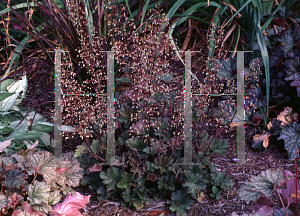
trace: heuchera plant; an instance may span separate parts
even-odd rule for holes
[[[1,166],[0,171],[1,177],[0,182],[3,193],[0,194],[0,204],[1,212],[7,215],[25,215],[29,214],[40,215],[45,215],[49,213],[56,216],[61,215],[81,215],[78,210],[85,206],[89,201],[90,196],[83,196],[79,193],[74,191],[71,187],[78,187],[83,174],[83,170],[80,166],[78,160],[74,157],[72,153],[63,153],[61,161],[55,160],[53,154],[47,151],[39,151],[34,148],[38,145],[38,140],[27,150],[20,150],[17,154],[7,153],[2,153],[0,159]],[[12,139],[0,143],[0,153],[10,144]],[[68,194],[62,203],[58,203],[66,194]],[[72,197],[71,193],[75,194]],[[56,206],[52,208],[55,204]]]
[[[99,158],[105,158],[106,133],[99,135],[99,131],[94,131],[93,135],[98,138],[91,141],[86,138],[84,143],[77,147],[75,154],[85,171],[85,175],[81,182],[97,192],[99,201],[109,199],[120,200],[122,205],[133,206],[139,210],[149,203],[149,199],[153,198],[157,200],[167,199],[171,209],[178,215],[186,215],[186,211],[194,203],[193,199],[198,199],[203,189],[209,186],[213,187],[212,197],[219,199],[222,191],[234,185],[226,171],[217,171],[215,166],[208,163],[209,156],[212,152],[224,155],[227,149],[227,141],[209,137],[208,133],[203,133],[200,122],[194,119],[194,131],[198,132],[197,138],[197,142],[192,149],[194,157],[192,161],[200,164],[194,165],[175,165],[183,162],[183,121],[182,117],[183,111],[184,94],[182,90],[184,77],[168,68],[168,57],[172,53],[172,47],[166,35],[167,29],[161,28],[162,24],[167,21],[159,12],[154,12],[152,18],[148,20],[147,28],[138,35],[135,34],[137,30],[130,28],[133,24],[124,17],[125,21],[115,23],[116,28],[109,33],[114,35],[117,40],[113,42],[117,65],[116,100],[116,121],[115,125],[116,141],[116,162],[122,163],[117,165],[112,164],[111,168],[101,165]],[[117,31],[125,22],[132,31]],[[84,49],[80,55],[86,56],[90,49]],[[93,122],[94,129],[99,128],[99,123]],[[79,107],[82,116],[84,106]],[[74,111],[75,104],[70,110]],[[94,72],[95,76],[101,76]]]

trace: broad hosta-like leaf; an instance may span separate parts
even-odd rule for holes
[[[271,193],[274,189],[281,181],[285,179],[283,170],[281,169],[273,170],[275,169],[268,169],[270,170],[263,171],[257,176],[251,176],[250,181],[245,183],[238,189],[237,193],[240,199],[247,201],[252,200],[252,201],[256,201],[262,196],[260,192],[262,192],[266,197],[270,197]]]
[[[188,187],[188,192],[191,194],[194,199],[197,199],[197,193],[200,193],[201,191],[201,190],[205,189],[206,185],[205,184],[201,179],[202,179],[202,176],[199,174],[198,173],[194,174],[192,172],[192,174],[187,176],[188,178],[185,183],[182,184],[183,187]]]
[[[32,141],[36,141],[41,135],[42,137],[43,132],[33,131],[19,131],[17,130],[13,132],[7,137],[5,138],[9,139],[14,138],[14,141],[20,141],[26,139],[28,139]]]
[[[170,204],[171,204],[170,209],[171,211],[176,212],[176,215],[181,216],[186,216],[187,214],[186,210],[189,209],[194,202],[194,201],[190,199],[189,195],[186,191],[186,189],[183,189],[172,192],[172,194],[170,202],[168,199],[167,203]]]
[[[300,150],[300,126],[298,123],[294,122],[293,123],[283,127],[282,128],[280,135],[277,139],[278,140],[283,139],[284,141],[284,146],[285,150],[287,150],[289,160],[293,160],[297,157],[296,150],[297,146]]]
[[[9,97],[10,97],[16,93],[1,92],[0,93],[0,101],[2,101]]]
[[[7,87],[9,86],[17,80],[13,79],[7,79],[3,81],[0,83],[1,92],[2,91],[7,91]]]
[[[112,166],[114,167],[109,168],[105,174],[105,172],[101,172],[100,174],[100,178],[104,181],[102,182],[107,185],[107,191],[114,190],[118,187],[116,187],[118,180],[119,182],[122,178],[122,174],[123,170],[121,170],[117,167],[116,167]]]
[[[24,97],[26,92],[28,83],[26,75],[25,74],[22,78],[22,79],[12,83],[12,84],[7,87],[7,91],[11,93],[16,93],[14,94],[0,102],[0,110],[3,111],[7,111],[13,107],[15,105],[19,105]],[[20,99],[17,98],[21,97],[20,98]]]

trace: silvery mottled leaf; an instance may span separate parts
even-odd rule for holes
[[[4,175],[6,180],[2,181],[1,184],[6,187],[11,188],[15,188],[13,187],[20,188],[22,186],[24,177],[24,172],[16,169],[12,169],[14,170],[7,170]],[[26,180],[25,182],[26,186],[28,184]],[[25,177],[26,179],[27,175],[27,173]]]
[[[285,57],[287,57],[288,52],[291,51],[295,43],[293,39],[292,33],[291,30],[287,30],[278,40],[278,41],[282,42],[281,47],[281,48],[284,52]]]
[[[28,187],[28,197],[27,199],[29,200],[31,205],[38,204],[47,203],[50,195],[50,187],[46,184],[44,182],[34,181],[32,185],[31,183]]]
[[[7,198],[4,194],[0,194],[0,208],[2,208],[7,207],[7,206],[9,202]]]
[[[270,170],[263,171],[257,176],[251,176],[250,181],[245,183],[238,189],[237,193],[240,199],[247,201],[252,200],[252,201],[256,201],[262,196],[260,192],[262,192],[266,197],[270,197],[271,193],[274,189],[281,181],[285,179],[283,170],[281,169],[273,170],[275,169],[268,169]]]
[[[300,149],[300,126],[298,123],[294,122],[293,123],[283,127],[282,128],[280,135],[277,139],[278,140],[283,139],[284,141],[284,147],[288,154],[289,160],[293,160],[295,159],[297,155],[296,153],[297,147]]]

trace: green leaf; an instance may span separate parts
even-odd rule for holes
[[[173,192],[172,191],[171,201],[168,200],[167,203],[170,204],[171,204],[170,209],[171,211],[176,212],[176,215],[181,216],[186,216],[187,214],[186,209],[190,209],[191,205],[194,203],[193,200],[190,199],[189,195],[186,191],[186,189],[180,189],[182,190],[177,190]]]
[[[88,148],[88,147],[85,143],[81,145],[79,145],[77,146],[75,151],[75,155],[73,155],[77,158],[81,156]]]
[[[148,171],[153,172],[154,172],[155,168],[155,164],[152,163],[148,161],[144,162],[146,163],[147,169]]]
[[[122,81],[120,82],[130,83],[131,81],[131,79],[126,77],[121,77],[115,80],[118,81]]]
[[[97,192],[98,196],[97,197],[98,201],[104,200],[108,200],[108,198],[106,190],[104,186],[102,186],[98,188],[96,192]]]
[[[1,88],[1,92],[7,92],[7,87],[11,85],[11,84],[17,80],[14,79],[6,79],[0,83]],[[1,78],[0,81],[3,79],[5,78]]]
[[[32,141],[36,141],[39,137],[40,136],[44,133],[36,131],[27,131],[29,132],[23,131],[17,131],[17,130],[13,132],[7,137],[5,138],[8,139],[14,138],[14,141],[19,141],[23,140],[28,139]]]
[[[252,201],[256,201],[262,196],[260,192],[262,192],[265,196],[269,198],[271,194],[274,189],[281,181],[285,179],[283,170],[281,169],[273,170],[275,169],[268,169],[270,170],[263,171],[257,176],[251,176],[250,181],[245,183],[238,189],[237,193],[240,199],[247,201],[252,200]]]
[[[33,124],[32,123],[31,129],[32,131],[36,130],[34,131],[47,132],[52,132],[53,126],[51,126],[51,122],[49,125],[49,122],[39,121],[37,122]]]
[[[226,175],[226,171],[217,171],[216,173],[212,173],[211,176],[214,182],[215,187],[216,186],[219,186],[224,189],[227,189],[234,185],[234,182],[231,180],[229,175]]]
[[[200,192],[202,190],[206,188],[205,182],[204,184],[201,179],[203,177],[197,173],[195,174],[191,173],[193,174],[188,175],[188,176],[186,175],[188,178],[185,183],[182,184],[183,187],[188,187],[188,191],[192,196],[195,199],[197,199],[197,193],[195,192]]]
[[[99,140],[93,140],[91,147],[92,151],[96,154],[101,150],[99,144],[100,143]]]
[[[135,192],[135,198],[133,199],[134,201],[133,206],[138,210],[144,207],[144,204],[148,204],[149,202],[149,196],[147,194],[149,193],[149,189],[148,189],[144,187],[137,187],[132,190]]]
[[[212,192],[214,193],[210,194],[210,196],[217,199],[217,200],[220,199],[220,195],[223,191],[223,189],[219,187],[213,186],[212,188]]]
[[[126,123],[130,120],[131,116],[131,107],[128,105],[123,105],[119,111],[120,115],[118,118],[118,121],[122,123],[122,122]]]
[[[120,182],[118,182],[117,186],[118,188],[130,190],[130,187],[131,183],[135,182],[134,181],[134,175],[133,173],[129,173],[129,174],[126,172],[125,171],[122,175],[122,178]]]
[[[169,172],[169,168],[172,164],[173,163],[173,159],[172,158],[167,156],[159,155],[159,156],[155,158],[155,163],[156,169],[160,169],[160,173],[163,174],[163,173],[167,173]]]
[[[284,141],[284,146],[285,150],[287,150],[289,160],[294,160],[297,156],[296,152],[297,150],[297,146],[300,150],[300,126],[298,123],[294,122],[293,123],[283,127],[280,133],[280,136],[276,139],[278,140],[283,139]]]
[[[158,78],[166,82],[171,82],[173,79],[174,75],[170,73],[171,74],[160,74],[159,73]]]
[[[116,187],[118,180],[119,182],[122,178],[122,176],[123,170],[121,170],[117,167],[112,167],[108,169],[106,173],[105,172],[101,172],[100,174],[100,178],[104,181],[102,182],[107,185],[107,191],[114,190],[118,187]]]
[[[15,93],[1,92],[0,93],[0,101],[2,101],[11,96],[15,94]]]
[[[175,190],[174,184],[175,180],[175,178],[174,174],[170,173],[169,173],[166,175],[161,176],[158,182],[158,188],[161,189],[172,190],[170,191]]]
[[[212,145],[213,149],[214,152],[219,154],[223,156],[224,156],[226,151],[227,151],[228,146],[228,142],[227,140],[223,140],[214,138],[212,141]]]
[[[131,138],[125,141],[125,143],[129,146],[130,146],[131,149],[135,151],[141,151],[147,147],[148,147],[148,144],[145,142],[139,137],[133,137],[135,138]]]

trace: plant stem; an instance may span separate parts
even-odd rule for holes
[[[88,138],[84,135],[83,136],[89,149],[94,157],[99,160],[103,162],[106,162],[106,160],[102,158],[101,158],[93,152],[93,151],[90,146]]]
[[[279,197],[285,212],[285,215],[288,216],[287,211],[286,213],[286,208],[285,207],[282,199],[279,192],[279,189],[275,190],[277,191]]]

